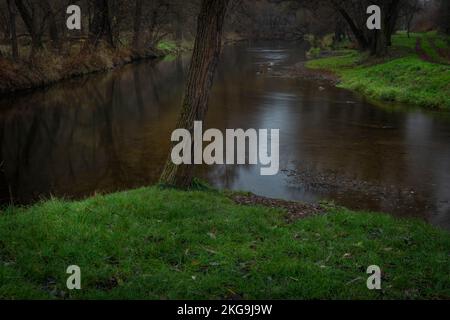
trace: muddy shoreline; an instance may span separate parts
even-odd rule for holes
[[[306,67],[307,61],[303,61],[296,64],[281,71],[273,72],[272,75],[273,76],[284,78],[293,78],[297,79],[324,82],[330,85],[335,86],[340,83],[340,79],[337,75],[330,71],[324,70],[314,69],[310,69]]]

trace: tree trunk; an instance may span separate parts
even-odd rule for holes
[[[400,0],[387,0],[383,2],[382,9],[382,18],[381,16],[382,23],[381,30],[374,30],[370,31],[368,36],[369,40],[370,48],[370,54],[373,56],[382,57],[388,55],[388,47],[392,45],[392,40],[391,42],[392,34],[394,33],[398,18],[400,6],[399,7]]]
[[[43,48],[41,36],[37,26],[37,17],[36,12],[32,13],[29,12],[24,3],[23,0],[15,0],[16,6],[25,25],[27,30],[31,37],[32,41],[32,46],[31,50],[30,57],[33,57],[35,51]]]
[[[398,19],[400,12],[400,0],[391,0],[386,8],[385,7],[384,13],[389,13],[384,15],[385,23],[384,21],[385,27],[384,29],[385,33],[386,45],[388,46],[392,46],[392,34],[394,34]]]
[[[386,33],[381,30],[374,30],[372,35],[370,39],[370,54],[373,56],[382,57],[387,55],[388,51],[388,40],[386,37]]]
[[[440,11],[440,28],[442,32],[448,35],[450,35],[450,1],[448,0],[441,0]]]
[[[408,18],[407,25],[407,37],[410,38],[411,27],[413,16],[410,18]]]
[[[111,47],[114,47],[113,35],[112,34],[109,10],[108,0],[94,0],[94,14],[92,22],[90,29],[89,41],[92,46],[96,47],[103,38]]]
[[[7,0],[8,9],[9,17],[9,23],[11,47],[12,55],[14,60],[17,60],[19,57],[18,43],[17,39],[16,24],[16,14],[15,10],[13,6],[13,0]]]
[[[180,117],[177,124],[177,128],[183,128],[189,130],[193,136],[194,121],[204,121],[208,107],[208,100],[222,45],[222,39],[224,20],[229,0],[202,0],[201,8],[198,19],[197,33],[186,85],[185,94]],[[195,164],[189,165],[182,165],[178,166],[172,163],[170,153],[159,182],[164,185],[181,188],[186,188],[192,185]]]
[[[2,11],[2,9],[0,9],[0,25],[1,31],[3,34],[3,38],[5,41],[9,41],[11,39],[10,22],[10,17],[8,7],[8,2],[7,5],[7,11],[5,15]]]
[[[365,50],[369,48],[369,44],[363,32],[357,25],[350,15],[345,9],[334,2],[333,3],[333,4],[337,9],[347,23],[350,29],[358,43],[359,46],[361,50]]]
[[[59,50],[61,47],[59,32],[56,21],[55,17],[55,13],[54,13],[48,0],[42,0],[42,5],[47,15],[49,31],[50,38],[52,42],[52,46],[56,49]]]
[[[134,31],[133,38],[133,47],[135,50],[139,50],[141,46],[140,43],[140,36],[142,20],[142,13],[143,1],[141,0],[136,0],[135,7],[134,24],[133,33]]]

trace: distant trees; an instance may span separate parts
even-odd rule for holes
[[[382,56],[386,54],[389,46],[391,45],[391,38],[396,26],[401,8],[400,4],[402,0],[377,0],[369,1],[363,0],[359,1],[347,0],[330,0],[331,4],[346,22],[359,46],[363,50],[369,50],[372,55]],[[366,26],[367,17],[366,9],[372,4],[378,5],[381,9],[382,15],[382,23],[381,30],[369,30]]]
[[[90,47],[97,47],[101,42],[112,48],[125,46],[136,49],[149,48],[156,46],[159,41],[169,35],[179,43],[183,38],[191,35],[195,30],[195,18],[198,12],[200,0],[183,1],[179,0],[76,0],[72,1],[64,0],[0,0],[0,41],[8,42],[10,50],[5,54],[15,59],[19,58],[20,53],[29,53],[29,57],[33,58],[42,49],[51,50],[56,54],[66,54],[73,43],[84,43],[83,48]],[[82,31],[68,31],[66,27],[66,10],[69,4],[75,4],[81,6],[82,16]]]
[[[45,18],[47,21],[48,26],[49,34],[52,44],[53,47],[58,50],[59,49],[61,44],[60,41],[60,31],[57,22],[57,15],[56,13],[50,4],[48,0],[41,0],[41,4]]]
[[[112,30],[111,25],[111,17],[110,17],[108,0],[93,0],[93,18],[90,25],[89,34],[89,44],[95,47],[102,39],[112,47],[114,47],[114,43]]]
[[[39,7],[35,1],[31,1],[27,4],[22,0],[15,0],[15,4],[20,15],[31,38],[31,56],[38,50],[43,49],[42,38],[42,29],[39,24],[40,17],[40,13]]]
[[[46,39],[43,39],[47,33],[50,44],[58,52],[62,43],[62,26],[60,18],[66,12],[61,5],[63,1],[35,0],[6,0],[0,3],[0,15],[3,9],[7,12],[6,18],[6,23],[8,27],[8,34],[6,35],[11,45],[11,56],[15,59],[19,59],[20,44],[25,43],[30,43],[30,57],[32,58],[36,52],[44,49]]]
[[[408,37],[410,37],[410,33],[412,25],[413,20],[421,9],[422,9],[421,1],[419,0],[411,0],[407,1],[404,1],[402,4],[401,14],[404,21],[404,26],[406,29]]]
[[[13,1],[14,0],[7,0],[8,16],[8,20],[7,24],[9,27],[8,31],[10,31],[8,35],[10,39],[12,55],[14,60],[17,60],[19,56],[18,45],[16,26],[16,14],[15,7]]]
[[[440,12],[439,19],[439,27],[442,32],[448,35],[450,35],[450,1],[448,0],[440,0],[440,4],[439,11]]]
[[[322,35],[326,33],[334,33],[335,40],[343,39],[348,30],[348,32],[358,45],[361,50],[367,50],[373,55],[382,56],[386,54],[391,42],[392,35],[395,31],[402,7],[402,3],[405,3],[410,0],[264,0],[278,6],[284,3],[291,4],[289,8],[302,13],[300,24],[304,26],[303,33],[311,33],[315,35]],[[381,30],[368,30],[366,23],[368,18],[367,9],[371,5],[378,5],[381,9],[382,17]],[[274,10],[270,10],[270,15],[273,15]]]
[[[234,9],[230,11],[230,18],[227,24],[227,30],[242,34],[245,37],[255,39],[274,39],[297,40],[303,39],[306,32],[305,24],[308,24],[307,17],[303,16],[299,4],[295,1],[290,0],[286,1],[274,0],[261,0],[257,1],[251,0],[235,0],[230,6]]]
[[[55,53],[63,54],[68,52],[72,42],[85,42],[84,46],[97,47],[100,42],[113,48],[127,46],[136,50],[155,46],[165,37],[170,36],[179,46],[186,37],[191,39],[196,30],[196,17],[200,7],[200,0],[52,0],[0,0],[0,40],[9,44],[9,50],[4,54],[18,60],[20,54],[30,53],[30,58],[41,49],[50,49]],[[263,39],[302,39],[305,34],[323,35],[334,34],[334,39],[338,41],[349,35],[359,46],[362,50],[368,50],[374,55],[385,55],[390,44],[391,36],[399,26],[409,32],[421,17],[426,17],[426,30],[439,28],[442,32],[450,33],[450,0],[257,0],[230,0],[229,18],[226,25],[226,31],[246,37]],[[69,4],[78,4],[82,10],[82,31],[69,31],[65,27],[66,9]],[[380,6],[382,11],[382,31],[367,30],[366,25],[367,16],[366,9],[371,3]]]
[[[135,11],[134,15],[133,34],[133,49],[137,50],[140,49],[141,41],[140,42],[141,38],[140,35],[142,27],[142,18],[143,0],[135,0]]]

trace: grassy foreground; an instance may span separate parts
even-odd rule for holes
[[[255,298],[321,298],[376,298],[450,298],[450,234],[415,220],[399,220],[383,214],[355,213],[344,209],[328,208],[327,213],[288,223],[284,211],[262,207],[237,205],[220,192],[210,191],[184,192],[153,187],[104,196],[98,196],[79,202],[53,200],[27,208],[10,208],[2,212],[0,218],[0,299],[36,298],[50,299],[73,298],[105,299],[118,298],[168,299]],[[369,291],[366,286],[366,267],[374,264],[380,266],[383,272],[382,291]],[[66,289],[66,267],[74,264],[80,266],[82,274],[82,290],[70,291]]]
[[[449,49],[448,40],[434,33],[420,34],[412,34],[410,38],[401,33],[393,36],[393,47],[394,57],[379,61],[368,58],[367,54],[361,53],[355,50],[340,51],[340,55],[326,58],[309,61],[306,66],[313,69],[323,69],[332,71],[339,75],[342,81],[339,86],[345,88],[357,91],[370,97],[387,101],[396,101],[416,105],[427,108],[450,110],[450,63],[448,59]]]

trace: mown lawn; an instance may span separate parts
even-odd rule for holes
[[[357,91],[370,97],[387,101],[396,101],[428,108],[450,110],[450,64],[449,66],[431,45],[432,41],[440,51],[447,42],[435,33],[413,34],[409,38],[404,34],[399,34],[393,37],[394,50],[402,53],[399,57],[378,61],[368,58],[367,54],[346,50],[341,55],[310,61],[306,64],[309,68],[330,70],[338,74],[342,81],[339,86],[345,88]],[[421,39],[421,46],[420,53],[416,51],[417,38]]]
[[[348,298],[367,299],[410,299],[450,299],[450,234],[415,220],[399,220],[383,214],[356,213],[340,208],[327,208],[325,213],[291,223],[286,222],[284,211],[260,207],[236,205],[221,192],[209,191],[183,192],[153,187],[104,196],[98,196],[79,202],[53,200],[27,208],[10,208],[3,211],[0,217],[0,299],[36,298],[43,299],[119,298],[134,299],[211,299],[221,298],[265,299],[293,298],[305,299]],[[366,286],[366,270],[369,265],[379,265],[383,272],[382,291],[369,291]],[[82,290],[70,291],[66,289],[66,268],[70,265],[79,265],[82,273]]]

